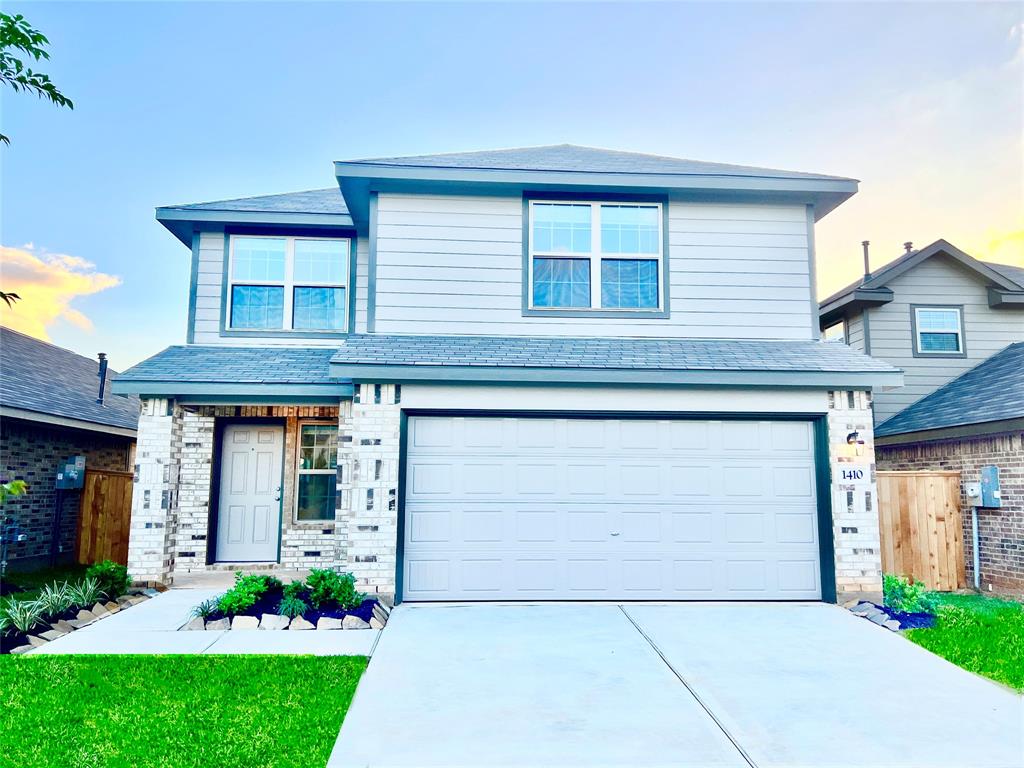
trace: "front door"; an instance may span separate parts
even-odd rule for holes
[[[222,443],[216,553],[218,562],[268,562],[277,560],[280,528],[283,448],[283,426],[240,424],[227,426],[224,430]]]

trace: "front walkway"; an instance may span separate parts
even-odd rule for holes
[[[376,630],[291,631],[285,630],[177,631],[189,620],[192,609],[199,603],[225,591],[221,589],[181,589],[175,588],[46,644],[31,653],[80,654],[268,654],[371,655],[380,633]]]
[[[393,612],[343,725],[328,768],[426,766],[727,766],[731,768],[922,768],[1022,768],[1024,761],[1024,699],[1006,688],[959,669],[900,637],[835,606],[820,604],[706,604],[618,605],[589,604],[400,606]],[[366,739],[387,723],[387,737]]]

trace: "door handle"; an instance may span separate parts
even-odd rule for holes
[[[280,501],[281,499],[281,491],[282,489],[279,485],[275,490],[275,495],[274,500],[276,501]]]
[[[611,532],[610,534],[611,536],[616,537],[620,535],[620,533],[618,532]]]

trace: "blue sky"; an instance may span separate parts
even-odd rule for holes
[[[1022,153],[1022,8],[1020,4],[836,3],[463,4],[81,3],[5,3],[5,11],[22,13],[51,39],[52,59],[44,69],[77,106],[70,113],[22,94],[2,93],[2,121],[13,146],[0,150],[0,244],[5,245],[3,287],[21,278],[23,294],[38,290],[35,308],[18,307],[28,329],[87,355],[103,349],[121,369],[185,337],[189,251],[153,220],[155,206],[331,186],[335,159],[569,142],[701,159],[848,175],[862,180],[861,192],[818,225],[820,293],[826,293],[860,274],[859,241],[870,238],[877,264],[898,256],[905,239],[923,245],[942,236],[982,258],[1024,265]]]

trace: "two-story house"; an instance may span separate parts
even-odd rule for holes
[[[881,589],[869,393],[902,383],[899,369],[841,345],[820,342],[814,271],[814,225],[858,189],[851,179],[566,146],[335,162],[336,187],[308,192],[160,208],[156,218],[193,251],[187,344],[168,348],[120,376],[114,388],[143,398],[129,565],[136,579],[168,582],[177,574],[228,567],[337,567],[354,572],[363,590],[404,601],[523,599],[836,599],[837,594]]]

